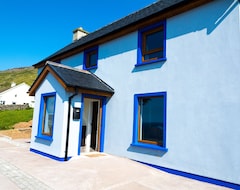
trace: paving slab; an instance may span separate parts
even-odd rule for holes
[[[142,164],[131,160],[106,154],[94,153],[89,155],[87,154],[73,158],[67,162],[62,162],[56,161],[29,151],[29,139],[13,140],[2,137],[0,137],[0,189],[25,189],[42,189],[71,190],[75,189],[88,190],[124,190],[128,189],[133,190],[169,190],[173,189],[184,190],[226,190],[227,188],[183,177],[170,174]]]
[[[19,190],[18,186],[9,179],[9,178],[2,174],[0,174],[0,189],[3,190],[7,189],[10,190]]]

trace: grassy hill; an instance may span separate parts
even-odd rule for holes
[[[12,82],[16,83],[17,85],[23,82],[24,82],[29,85],[30,85],[33,83],[37,76],[37,69],[35,69],[32,67],[22,67],[24,68],[19,68],[6,70],[4,71],[0,71],[0,92],[4,91],[5,90],[10,88]]]

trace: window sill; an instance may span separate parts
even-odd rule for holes
[[[150,64],[158,62],[162,62],[167,60],[167,58],[162,58],[160,59],[152,60],[144,62],[139,62],[136,64],[135,65],[136,67]]]
[[[34,137],[40,139],[41,139],[49,141],[53,141],[53,138],[49,136],[42,136],[38,135]]]
[[[88,68],[84,67],[84,70],[88,70],[86,71],[96,69],[99,67],[97,66],[92,66],[94,67],[90,67]]]
[[[150,144],[141,143],[137,142],[138,143],[132,143],[131,146],[144,148],[158,150],[166,152],[169,150],[167,148],[156,145]]]

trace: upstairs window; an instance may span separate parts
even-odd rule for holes
[[[1,105],[5,105],[5,101],[2,101],[1,99],[0,104]]]
[[[88,70],[92,69],[96,69],[98,64],[98,47],[93,47],[95,48],[91,48],[85,51],[84,52],[84,60],[83,69]]]
[[[166,60],[166,26],[165,22],[161,22],[154,25],[139,30],[138,37],[138,57],[137,66],[140,65]]]

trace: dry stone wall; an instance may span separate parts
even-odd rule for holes
[[[0,105],[0,111],[11,110],[23,110],[29,108],[29,105],[27,104],[23,104],[25,105]]]

